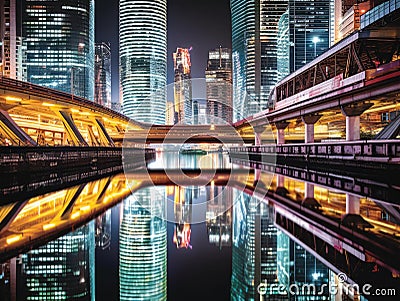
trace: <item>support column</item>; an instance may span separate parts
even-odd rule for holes
[[[284,184],[285,176],[277,174],[277,183],[276,194],[283,196],[285,196],[289,193],[287,189],[284,186]]]
[[[284,131],[287,127],[289,124],[289,122],[277,122],[279,123],[275,123],[275,125],[277,129],[277,144],[284,144],[285,142],[285,135]]]
[[[100,140],[101,140],[102,145],[106,146],[110,146],[114,147],[115,145],[113,141],[107,132],[105,127],[103,123],[100,119],[96,118],[96,124],[98,131]]]
[[[342,106],[341,107],[342,112],[346,117],[346,141],[356,141],[360,139],[360,115],[361,115],[374,104],[372,103],[359,103],[350,105]]]
[[[304,192],[305,190],[304,200],[302,201],[302,205],[307,208],[314,210],[319,210],[319,209],[321,206],[314,196],[314,184],[312,183],[305,182]]]
[[[302,120],[305,124],[305,143],[314,143],[314,134],[315,124],[321,117],[321,115],[309,115],[305,116],[302,116]]]
[[[349,194],[346,194],[346,214],[355,214],[359,215],[360,213],[360,198],[357,196]]]
[[[76,126],[70,113],[66,111],[56,111],[57,115],[60,116],[63,123],[65,129],[70,139],[68,144],[71,144],[77,146],[88,146],[86,142]]]

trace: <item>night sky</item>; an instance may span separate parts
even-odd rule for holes
[[[231,26],[229,0],[168,0],[168,79],[167,84],[173,82],[173,65],[172,54],[178,47],[193,48],[191,52],[192,68],[192,78],[204,78],[204,72],[206,67],[208,51],[219,46],[231,48]],[[118,6],[119,0],[96,0],[96,42],[106,41],[111,43],[112,59],[112,95],[114,101],[118,96],[118,20]]]

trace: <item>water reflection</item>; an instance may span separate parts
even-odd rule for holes
[[[361,284],[371,281],[373,285],[382,285],[383,281],[392,287],[398,288],[399,263],[397,257],[384,254],[395,254],[399,248],[399,228],[396,215],[386,210],[378,200],[374,200],[292,177],[264,172],[258,176],[259,188],[253,187],[255,171],[248,177],[237,176],[236,181],[246,184],[245,193],[224,185],[228,182],[221,180],[226,176],[222,170],[208,186],[173,186],[158,169],[176,161],[176,155],[160,153],[148,172],[162,186],[146,187],[150,184],[142,171],[133,171],[128,175],[116,175],[0,208],[1,218],[0,242],[4,258],[15,246],[35,247],[40,243],[45,245],[6,261],[1,265],[0,294],[6,300],[39,300],[64,298],[90,300],[185,300],[195,292],[197,297],[204,300],[335,300],[338,296],[354,300],[361,297],[353,291],[342,292],[347,284],[340,284],[337,274],[344,270],[351,280]],[[212,164],[203,156],[181,156],[179,165],[194,169],[202,163],[206,166],[233,167],[220,153],[211,154]],[[95,284],[108,282],[109,275],[114,275],[118,284],[109,286],[109,295],[101,295],[105,288]],[[116,274],[96,274],[98,270],[103,271],[103,265],[114,265]],[[111,211],[103,211],[121,201],[117,211],[120,217],[112,220]],[[62,237],[69,229],[77,227],[100,214],[94,221]],[[341,291],[335,296],[328,288],[328,284],[341,286]],[[301,291],[305,285],[316,287],[314,292]],[[354,214],[374,228],[369,228],[355,219]],[[250,194],[267,196],[263,202]],[[399,212],[398,207],[392,204],[393,213]],[[199,286],[214,289],[199,291]],[[351,217],[347,223],[343,221],[346,216]],[[95,257],[95,244],[99,247]],[[294,295],[289,293],[299,288]],[[196,224],[200,219],[206,222]]]
[[[125,200],[122,206],[123,210],[120,228],[120,251],[119,264],[120,286],[120,300],[167,300],[167,235],[166,220],[161,218],[165,215],[165,202],[156,191],[149,189],[143,189],[129,197]]]

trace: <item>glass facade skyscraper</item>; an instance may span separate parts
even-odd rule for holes
[[[232,107],[232,65],[231,50],[229,49],[220,47],[216,49],[209,51],[207,68],[205,72],[207,95],[207,112],[210,118],[217,117],[213,120],[209,120],[213,123],[217,123],[222,121],[230,123],[232,122],[232,116],[233,112]]]
[[[120,0],[120,18],[119,22],[120,44],[120,82],[122,90],[123,109],[123,113],[134,120],[145,122],[160,124],[165,124],[166,92],[165,90],[166,86],[167,36],[166,32],[167,20],[167,0]]]
[[[189,49],[185,48],[178,48],[174,54],[173,52],[174,68],[174,96],[175,110],[177,118],[173,123],[188,124],[193,124],[193,120],[192,118],[193,114],[192,93],[191,68],[191,63]]]
[[[331,18],[330,5],[331,7],[330,0],[323,0],[308,2],[309,1],[289,0],[289,30],[291,46],[290,53],[290,73],[300,68],[328,49],[330,44],[330,34],[329,34]]]
[[[95,102],[109,108],[111,107],[111,54],[110,45],[106,43],[100,43],[95,45]]]
[[[234,117],[234,121],[256,113],[268,107],[268,96],[271,89],[277,81],[277,51],[278,23],[281,16],[287,9],[287,0],[276,0],[272,1],[262,0],[231,0],[232,30],[232,46],[233,68],[233,100],[235,112]]]
[[[25,0],[23,7],[23,35],[26,39],[27,45],[27,78],[30,82],[69,93],[92,100],[94,96],[94,0],[71,0],[57,1]]]

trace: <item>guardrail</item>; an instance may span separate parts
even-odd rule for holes
[[[367,159],[387,162],[391,161],[396,163],[400,158],[400,140],[381,140],[379,141],[356,141],[346,142],[348,141],[329,143],[295,144],[269,145],[238,147],[234,147],[230,148],[230,153],[264,154],[275,154],[279,156],[295,156],[314,157],[329,158],[354,159],[363,160]]]

